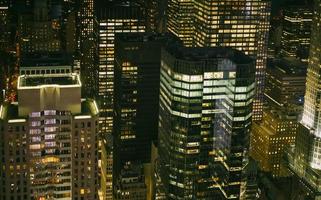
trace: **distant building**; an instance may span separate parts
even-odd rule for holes
[[[271,173],[273,177],[280,177],[289,176],[288,170],[283,161],[285,154],[285,149],[295,144],[296,133],[298,128],[298,111],[290,111],[287,109],[276,110],[278,109],[269,108],[264,111],[263,115],[263,119],[261,123],[254,123],[253,125],[250,143],[250,153],[251,157],[257,161],[259,166],[262,171],[269,172]]]
[[[281,106],[290,106],[291,104],[298,105],[303,105],[304,101],[305,88],[306,78],[306,71],[307,65],[299,60],[292,58],[283,58],[281,59],[274,59],[268,62],[266,73],[265,95],[266,99],[270,105]]]
[[[99,85],[98,89],[100,113],[100,123],[102,134],[111,134],[113,126],[114,92],[114,74],[115,38],[117,33],[122,33],[145,32],[145,16],[142,8],[137,3],[128,1],[97,1],[95,4],[97,17],[99,25],[99,75],[98,79]]]
[[[98,25],[95,13],[94,12],[94,0],[75,0],[77,14],[76,15],[76,44],[77,54],[76,58],[78,62],[80,70],[80,75],[83,86],[82,89],[82,94],[86,97],[92,98],[96,98],[98,94],[98,77],[99,79],[98,68]]]
[[[226,48],[188,48],[172,43],[162,50],[161,65],[161,73],[158,147],[159,161],[159,176],[167,199],[219,199],[240,198],[241,192],[241,185],[245,184],[243,168],[247,165],[249,145],[249,135],[252,119],[252,107],[255,91],[255,61],[238,51]]]
[[[98,109],[94,101],[81,99],[81,83],[78,75],[72,74],[52,74],[48,75],[21,75],[18,80],[18,103],[0,105],[0,135],[1,139],[0,150],[1,165],[0,186],[0,198],[4,200],[19,199],[82,199],[97,200],[98,178],[97,148],[98,140]]]
[[[10,48],[10,34],[9,23],[10,25],[9,16],[9,2],[5,0],[1,1],[3,2],[0,2],[0,50],[4,50],[8,49],[9,46]]]
[[[291,57],[299,59],[304,62],[307,62],[308,60],[310,45],[311,30],[313,14],[313,7],[309,5],[296,5],[292,6],[287,6],[283,11],[283,30],[281,40],[281,49],[280,54],[284,57]]]
[[[28,55],[36,53],[49,52],[53,53],[55,52],[59,52],[62,50],[61,35],[61,22],[54,18],[49,15],[50,5],[48,0],[35,0],[33,3],[33,12],[25,12],[19,17],[18,26],[18,32],[20,48],[22,55]]]
[[[121,171],[120,175],[117,182],[115,186],[114,197],[115,200],[147,200],[147,191],[145,183],[144,173],[142,165],[136,165],[130,163],[125,165]]]

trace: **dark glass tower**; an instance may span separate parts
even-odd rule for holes
[[[117,33],[122,33],[145,32],[145,16],[141,7],[136,2],[118,1],[97,1],[96,5],[96,9],[99,25],[99,75],[98,79],[99,85],[98,89],[100,109],[100,118],[101,130],[103,134],[111,134],[113,127],[114,87],[114,47],[115,37]]]
[[[164,35],[141,33],[132,33],[128,34],[125,33],[116,35],[115,48],[115,105],[114,110],[115,112],[113,133],[114,137],[114,157],[116,174],[126,162],[130,161],[138,163],[150,163],[151,145],[153,140],[157,140],[158,130],[158,121],[159,99],[160,81],[161,47],[165,44],[174,39],[168,35]]]
[[[313,10],[311,6],[303,5],[299,5],[301,6],[295,5],[297,6],[289,6],[284,9],[283,15],[283,30],[281,40],[281,55],[287,57],[294,57],[299,59],[304,62],[308,61],[309,52],[312,20],[313,14]]]
[[[173,43],[162,50],[161,63],[161,73],[159,123],[159,152],[160,176],[167,199],[221,199],[240,198],[241,186],[247,185],[242,175],[248,160],[248,141],[252,118],[252,106],[255,90],[255,61],[238,51],[226,48],[187,48]]]

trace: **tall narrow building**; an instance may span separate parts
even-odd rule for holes
[[[230,47],[242,51],[247,55],[254,57],[256,60],[256,97],[253,106],[253,120],[260,120],[262,117],[264,80],[267,55],[267,47],[269,26],[270,8],[270,2],[263,0],[194,0],[196,1],[189,0],[185,1],[179,0],[169,0],[168,13],[168,31],[172,32],[182,40],[186,46],[205,47],[214,47],[219,46]]]
[[[240,187],[246,184],[243,178],[244,168],[247,164],[249,146],[248,141],[252,118],[252,106],[255,90],[255,61],[238,51],[226,48],[187,48],[173,43],[162,50],[161,65],[161,73],[158,147],[159,155],[159,173],[167,199],[239,199],[242,192]]]
[[[125,33],[116,35],[115,48],[115,106],[114,111],[115,113],[113,134],[114,136],[115,167],[118,171],[129,161],[142,164],[150,162],[152,140],[157,140],[158,132],[158,122],[160,79],[161,49],[165,44],[176,40],[166,34],[138,33]]]
[[[1,105],[0,110],[0,136],[1,140],[0,147],[1,168],[0,185],[0,199],[6,200],[15,199],[23,199],[27,200],[38,199],[59,199],[63,200],[80,199],[87,199],[94,200],[98,199],[97,195],[98,183],[97,139],[98,133],[98,109],[94,101],[81,99],[81,83],[78,75],[70,73],[66,74],[28,75],[20,76],[18,82],[18,102],[14,103]]]
[[[76,57],[79,62],[80,68],[81,80],[83,85],[82,90],[82,94],[86,97],[96,98],[98,94],[98,45],[97,22],[96,18],[94,14],[94,0],[76,0],[77,9],[76,24],[77,49],[78,53],[77,57]]]
[[[316,0],[313,20],[312,25],[311,42],[306,87],[304,107],[302,119],[299,127],[296,140],[295,149],[290,152],[290,168],[301,180],[303,182],[309,187],[310,191],[308,192],[313,198],[311,199],[321,199],[321,190],[320,186],[321,176],[321,128],[320,103],[321,99],[320,97],[321,91],[320,87],[321,83],[320,74],[321,74],[320,69],[321,59],[320,55],[321,51],[321,40],[320,36],[321,28],[320,24],[321,22],[321,4],[320,0]]]
[[[99,85],[98,91],[99,95],[100,119],[101,130],[103,134],[111,134],[113,126],[114,92],[114,47],[115,35],[118,33],[122,33],[145,32],[145,16],[140,5],[134,2],[120,0],[122,1],[97,1],[96,5],[96,9],[99,25],[99,75],[98,79]]]

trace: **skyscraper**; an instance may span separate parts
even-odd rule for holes
[[[101,130],[103,134],[111,134],[113,126],[113,110],[114,102],[113,98],[114,94],[114,42],[116,33],[120,33],[145,32],[145,16],[141,7],[136,2],[124,1],[97,1],[96,5],[96,9],[99,25],[99,77],[98,79],[99,83],[98,94],[99,92],[100,118]]]
[[[224,46],[233,48],[242,51],[246,54],[256,58],[256,80],[257,88],[256,97],[253,106],[253,120],[260,120],[262,116],[264,79],[265,70],[267,55],[267,47],[269,26],[270,6],[270,2],[263,0],[198,0],[194,1],[190,0],[185,1],[177,0],[169,0],[168,13],[168,31],[172,32],[182,40],[186,46],[212,47],[219,46]]]
[[[193,46],[193,37],[194,31],[193,33],[194,27],[193,23],[194,19],[194,2],[191,0],[181,1],[183,0],[169,0],[168,2],[168,6],[167,10],[168,14],[167,19],[167,30],[175,35],[180,38],[183,42],[185,46]]]
[[[166,34],[138,33],[124,33],[122,34],[117,34],[115,44],[115,104],[114,111],[115,113],[113,134],[115,146],[114,147],[116,168],[120,169],[126,162],[130,161],[138,163],[150,163],[151,148],[152,140],[157,140],[158,132],[158,122],[160,79],[161,49],[165,44],[176,40],[172,37]]]
[[[321,90],[320,89],[321,82],[320,75],[320,68],[321,58],[320,60],[321,42],[320,36],[321,28],[320,24],[321,22],[321,5],[319,0],[314,3],[315,8],[312,25],[311,42],[307,77],[305,98],[303,114],[297,135],[295,148],[290,155],[290,169],[305,183],[309,186],[311,191],[309,193],[313,195],[315,200],[321,198],[320,192],[321,192],[320,184],[321,176],[321,157],[320,153],[321,143],[321,134],[320,97]]]
[[[76,23],[77,29],[76,33],[77,41],[77,46],[78,52],[77,59],[79,59],[81,80],[83,85],[82,89],[82,93],[85,97],[89,97],[93,98],[97,97],[98,93],[98,44],[98,35],[97,31],[98,26],[96,17],[94,14],[94,0],[76,0],[77,12]]]
[[[162,50],[161,65],[161,73],[159,123],[159,140],[158,144],[160,176],[167,199],[220,199],[239,198],[241,193],[241,185],[245,184],[242,176],[244,167],[247,163],[248,155],[248,141],[252,118],[252,106],[255,90],[255,61],[238,51],[226,48],[187,48],[173,43]]]
[[[55,20],[49,15],[51,6],[48,0],[35,0],[33,3],[33,12],[29,13],[24,13],[20,19],[19,24],[18,31],[20,42],[19,40],[22,55],[27,56],[31,54],[47,52],[52,53],[60,52],[62,49],[60,34],[60,22]]]
[[[312,23],[313,11],[312,7],[307,5],[298,5],[294,6],[289,6],[284,9],[283,14],[283,28],[281,40],[281,50],[280,54],[285,57],[292,57],[297,58],[304,62],[308,62],[309,51],[310,45],[311,27]]]
[[[98,184],[97,167],[98,108],[93,100],[81,100],[81,83],[78,75],[67,73],[69,74],[39,75],[23,75],[18,78],[18,90],[19,102],[1,105],[0,110],[1,163],[0,194],[0,198],[5,200],[14,199],[88,199],[97,200],[97,188]]]

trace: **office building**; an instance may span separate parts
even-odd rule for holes
[[[273,59],[269,61],[267,65],[265,90],[264,94],[269,105],[276,106],[280,106],[303,105],[304,100],[306,77],[307,65],[299,60],[290,57],[290,58]]]
[[[35,0],[33,3],[33,8],[32,12],[23,12],[19,18],[18,32],[20,41],[19,40],[20,46],[21,54],[25,56],[32,54],[47,52],[51,52],[53,53],[62,51],[62,47],[60,35],[60,21],[55,19],[51,16],[49,14],[51,10],[51,5],[48,0]]]
[[[129,161],[141,163],[150,163],[151,147],[152,141],[157,139],[158,134],[159,102],[160,78],[161,52],[161,47],[172,41],[178,42],[168,35],[141,33],[125,33],[116,35],[115,48],[115,82],[114,89],[115,99],[115,106],[114,131],[113,131],[115,147],[115,160],[119,162],[117,168],[121,168],[125,163]]]
[[[120,175],[117,182],[115,186],[114,197],[115,200],[147,200],[147,189],[146,187],[144,173],[142,165],[136,165],[131,163],[127,163],[121,171]]]
[[[114,102],[113,98],[114,94],[114,50],[115,46],[114,42],[116,33],[122,33],[145,32],[145,16],[140,6],[136,2],[122,1],[98,1],[95,5],[99,24],[99,78],[98,76],[99,86],[98,91],[99,95],[100,119],[101,130],[103,134],[111,134],[113,126],[113,116]]]
[[[98,31],[98,26],[96,17],[94,13],[94,0],[76,0],[77,10],[76,22],[77,54],[76,60],[79,62],[81,79],[83,85],[82,89],[82,93],[85,97],[96,98],[98,94]]]
[[[81,99],[81,84],[78,74],[50,74],[48,75],[21,75],[18,80],[18,102],[2,105],[0,109],[1,161],[0,191],[0,198],[4,200],[17,199],[84,199],[97,200],[98,178],[97,148],[98,124],[98,109],[96,103],[92,100]]]
[[[113,145],[113,136],[109,133],[103,140],[102,138],[101,158],[101,171],[100,184],[101,200],[112,200],[113,198],[113,162],[114,164],[113,157],[114,153],[113,155],[114,150]]]
[[[321,6],[320,1],[315,1],[315,10],[313,18],[312,27],[309,61],[307,76],[305,99],[302,119],[299,126],[294,150],[289,151],[289,164],[290,168],[299,179],[309,187],[311,196],[314,197],[310,199],[321,199],[321,189],[320,185],[321,175],[321,162],[320,149],[321,137],[320,133],[321,129],[320,114],[319,112],[320,108],[320,72],[319,68],[320,64],[320,37],[319,37],[321,29],[320,25],[321,21],[320,12],[321,14]]]
[[[264,80],[267,55],[268,34],[269,30],[270,2],[263,0],[252,0],[248,1],[242,0],[198,0],[194,1],[190,0],[185,1],[175,0],[170,0],[168,7],[168,24],[167,29],[181,39],[186,46],[207,47],[214,47],[219,46],[230,47],[242,51],[246,54],[256,58],[256,84],[257,82],[256,97],[253,106],[253,120],[259,120],[262,118]]]
[[[161,72],[158,153],[159,157],[159,173],[167,199],[239,199],[242,192],[240,186],[245,184],[242,176],[244,167],[247,163],[249,146],[248,141],[252,118],[252,105],[255,92],[255,61],[246,56],[242,52],[226,48],[188,48],[172,43],[162,50],[161,63]]]
[[[309,5],[297,5],[293,6],[289,6],[283,9],[283,29],[281,39],[281,49],[280,54],[284,57],[293,57],[299,59],[303,62],[307,62],[308,60],[310,44],[311,30],[312,21],[313,13],[313,8]]]
[[[257,161],[259,166],[262,171],[269,172],[271,173],[273,177],[282,177],[290,175],[287,168],[283,161],[285,149],[295,144],[296,133],[298,126],[298,111],[294,110],[290,111],[288,108],[281,109],[269,108],[264,111],[263,115],[263,119],[261,123],[254,123],[251,136],[250,149],[250,153],[251,157]]]
[[[4,2],[0,2],[0,50],[7,50],[10,45],[10,38],[9,21],[9,2],[5,1]]]
[[[194,13],[193,11],[194,7],[194,2],[191,0],[184,1],[178,0],[169,0],[168,2],[168,6],[167,10],[168,14],[167,19],[167,30],[172,33],[183,41],[184,45],[189,47],[193,46],[193,35],[194,25],[193,26],[194,17],[193,19]]]

